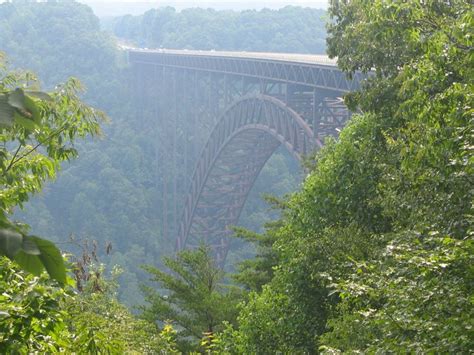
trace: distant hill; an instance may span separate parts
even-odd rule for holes
[[[237,11],[196,8],[191,8],[178,11],[172,7],[152,9],[139,16],[128,15],[102,21],[103,26],[118,37],[133,43],[139,47],[157,48],[211,50],[250,51],[325,54],[326,47],[325,10],[292,6],[287,6],[277,10],[270,9]]]
[[[96,15],[101,18],[108,17],[114,17],[128,15],[140,15],[151,9],[170,6],[176,8],[177,12],[187,8],[211,8],[217,10],[243,10],[254,9],[259,10],[264,8],[277,9],[290,5],[295,5],[319,9],[327,9],[327,5],[328,1],[320,0],[313,1],[307,0],[300,0],[292,1],[284,0],[262,1],[251,1],[247,0],[239,1],[192,1],[188,0],[160,1],[139,1],[135,2],[131,1],[106,1],[84,0],[79,2],[84,3],[91,7]]]

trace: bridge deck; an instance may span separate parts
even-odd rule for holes
[[[284,53],[256,52],[248,52],[220,51],[184,50],[162,49],[141,49],[122,46],[122,48],[127,50],[141,52],[191,56],[206,57],[236,58],[272,61],[277,61],[291,63],[298,63],[310,65],[321,65],[337,67],[337,59],[331,59],[325,55],[302,54]]]
[[[365,76],[360,73],[355,73],[351,81],[337,66],[335,60],[323,55],[313,55],[278,53],[242,52],[232,52],[185,50],[155,49],[156,50],[132,48],[123,46],[121,48],[128,51],[130,62],[139,65],[156,65],[160,66],[235,75],[245,77],[249,77],[301,85],[311,88],[329,90],[334,92],[341,93],[357,90],[361,81]]]

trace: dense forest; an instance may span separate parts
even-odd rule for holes
[[[120,265],[124,270],[120,278],[119,298],[131,306],[137,304],[142,297],[138,284],[146,279],[146,275],[139,265],[159,262],[162,255],[173,253],[174,243],[163,239],[160,232],[161,214],[159,210],[161,188],[154,182],[162,180],[161,175],[166,173],[166,163],[156,157],[154,144],[161,144],[155,140],[155,130],[144,130],[138,102],[129,99],[135,95],[130,88],[130,74],[125,65],[125,55],[117,50],[113,37],[100,29],[100,23],[87,6],[72,2],[68,3],[28,4],[1,4],[0,9],[0,41],[9,61],[17,67],[31,69],[43,81],[46,88],[51,88],[71,76],[79,78],[87,89],[83,96],[86,102],[105,111],[111,121],[103,125],[103,137],[93,141],[79,142],[79,157],[73,164],[63,163],[61,173],[53,184],[49,185],[22,210],[17,210],[17,217],[28,222],[35,233],[63,243],[65,250],[78,252],[77,240],[97,240],[101,246],[110,241],[115,252],[104,260],[109,266]],[[294,190],[300,181],[297,171],[297,163],[293,162],[287,153],[283,151],[273,157],[262,173],[242,215],[241,224],[254,230],[260,230],[265,221],[274,215],[261,199],[261,193],[269,193],[280,196]],[[204,143],[209,132],[204,131],[201,139]],[[247,248],[242,255],[252,254],[252,248]],[[239,260],[240,255],[229,258]],[[69,240],[72,234],[77,241]]]
[[[324,54],[326,48],[325,41],[325,11],[316,9],[288,6],[278,10],[264,9],[260,11],[253,10],[237,11],[218,11],[211,9],[202,9],[198,8],[186,9],[179,12],[170,7],[150,10],[140,16],[133,16],[129,15],[106,21],[104,25],[119,38],[131,42],[140,47],[182,49],[252,51]]]
[[[221,12],[195,9],[177,12],[169,8],[149,11],[142,16],[118,18],[103,25],[121,39],[152,47],[311,52],[328,52],[349,76],[356,71],[373,73],[359,91],[346,95],[345,102],[355,115],[339,135],[306,160],[307,175],[296,193],[281,198],[299,185],[295,165],[282,150],[267,163],[248,202],[236,235],[248,243],[242,254],[254,256],[238,264],[230,275],[216,265],[210,248],[205,245],[173,255],[173,246],[160,235],[159,189],[154,182],[167,173],[166,162],[156,160],[152,127],[146,130],[137,115],[128,66],[112,35],[101,30],[100,23],[87,6],[73,2],[0,4],[0,49],[5,52],[0,61],[0,255],[0,352],[5,353],[55,352],[98,353],[205,353],[230,354],[378,352],[468,353],[474,349],[473,193],[473,42],[474,12],[468,0],[409,2],[355,0],[350,2],[330,1],[327,30],[321,30],[323,12],[292,7],[276,11]],[[281,197],[269,199],[281,213],[268,212],[259,196],[264,191]],[[259,36],[254,42],[239,30],[252,27]],[[71,76],[79,78],[88,89],[84,94],[80,82]]]

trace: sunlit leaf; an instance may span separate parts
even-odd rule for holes
[[[49,275],[56,280],[62,284],[66,284],[66,270],[64,260],[59,250],[55,245],[55,244],[49,241],[35,236],[31,236],[35,241],[37,246],[41,253],[38,257],[40,259]]]
[[[21,250],[15,255],[14,259],[23,269],[35,275],[39,275],[44,269],[44,266],[41,260],[38,255],[36,255],[28,254],[22,250]]]

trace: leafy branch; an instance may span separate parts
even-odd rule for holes
[[[67,127],[66,123],[65,125],[64,125],[56,131],[52,133],[42,141],[39,142],[25,153],[20,156],[15,160],[16,156],[17,156],[19,151],[22,146],[22,144],[20,144],[17,150],[11,160],[8,166],[4,171],[1,176],[4,177],[13,166],[26,157],[35,151],[41,146],[45,144],[51,140],[56,136],[62,133]]]

